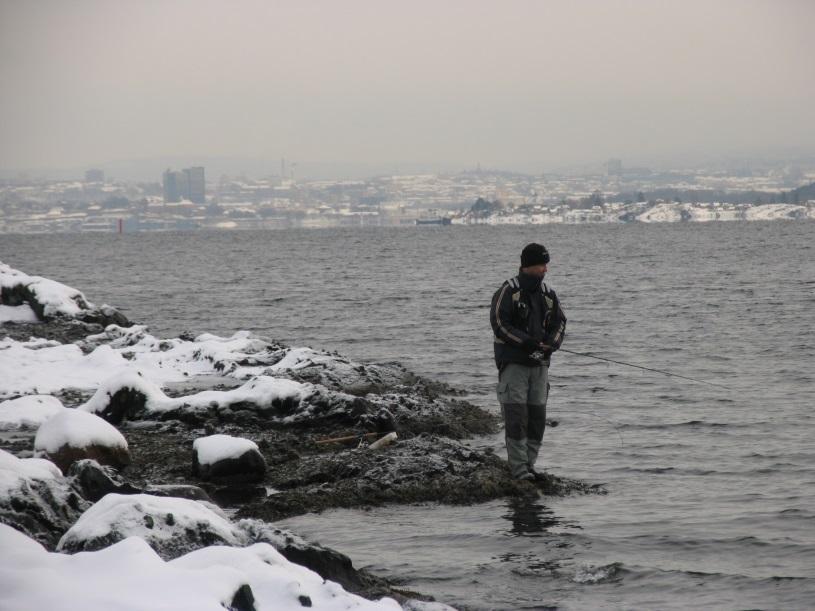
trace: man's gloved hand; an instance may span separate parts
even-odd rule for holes
[[[545,361],[550,356],[552,352],[552,348],[548,345],[542,342],[538,342],[536,348],[530,356],[534,359],[541,361]]]

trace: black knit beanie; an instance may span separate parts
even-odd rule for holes
[[[535,243],[531,243],[525,246],[521,254],[521,268],[543,264],[547,264],[550,260],[549,253],[543,245]]]

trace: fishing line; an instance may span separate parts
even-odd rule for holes
[[[691,381],[710,385],[728,390],[732,390],[732,389],[724,385],[686,376],[681,375],[653,368],[637,365],[591,354],[574,351],[562,348],[560,348],[560,352],[565,352],[576,355],[600,360],[648,371],[679,378]]]

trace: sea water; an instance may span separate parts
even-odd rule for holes
[[[521,248],[530,241],[543,242],[553,255],[546,281],[558,292],[568,318],[565,348],[725,385],[717,387],[565,353],[553,356],[548,416],[559,424],[546,430],[539,466],[555,474],[604,484],[609,494],[526,500],[499,500],[468,507],[429,505],[333,511],[289,519],[282,525],[350,555],[355,564],[448,603],[476,609],[721,608],[815,608],[815,419],[812,412],[815,353],[815,222],[496,227],[423,227],[155,234],[0,236],[0,260],[27,273],[47,276],[83,290],[91,301],[115,305],[158,335],[174,336],[184,331],[229,334],[241,329],[295,344],[335,350],[360,361],[400,361],[415,372],[462,387],[469,401],[497,411],[488,301],[503,280],[516,273]],[[470,445],[503,452],[502,434],[471,440]]]

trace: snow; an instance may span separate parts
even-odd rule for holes
[[[58,467],[48,460],[37,458],[29,458],[21,459],[5,451],[0,449],[0,496],[10,496],[11,492],[25,486],[28,480],[51,480],[61,478],[62,474]]]
[[[85,404],[81,405],[78,409],[90,413],[97,413],[103,411],[114,394],[121,389],[128,388],[141,392],[146,398],[146,408],[150,411],[161,411],[169,407],[172,401],[160,388],[147,379],[141,371],[134,369],[122,371],[113,375],[101,383],[95,393]]]
[[[368,601],[346,592],[334,582],[325,582],[314,572],[289,562],[269,544],[261,543],[245,548],[211,547],[198,550],[166,563],[139,537],[130,537],[100,551],[68,555],[48,552],[39,544],[7,525],[0,526],[0,609],[48,609],[54,611],[81,609],[85,611],[144,611],[221,611],[228,606],[238,588],[246,583],[251,587],[258,611],[300,611],[304,608],[298,596],[309,596],[313,609],[329,611],[353,609],[361,611],[397,611],[401,607],[390,598]]]
[[[272,371],[295,370],[314,364],[329,364],[337,359],[327,354],[318,352],[308,347],[300,347],[289,350],[283,358],[275,364],[268,368]]]
[[[806,211],[805,206],[790,204],[766,204],[751,207],[747,209],[746,219],[751,220],[772,220],[791,219],[797,214],[803,215]]]
[[[35,313],[28,304],[15,306],[0,305],[0,323],[9,322],[38,322],[38,319]]]
[[[65,409],[60,400],[50,395],[29,395],[14,399],[0,402],[0,430],[37,429],[47,420]]]
[[[54,453],[65,445],[80,448],[96,445],[108,447],[120,447],[127,449],[127,442],[123,436],[118,430],[103,419],[93,414],[76,409],[65,409],[64,411],[51,418],[41,425],[35,438],[34,445],[35,452]]]
[[[125,495],[111,493],[106,495],[85,512],[60,540],[56,550],[61,550],[72,541],[80,541],[103,537],[114,531],[125,536],[138,536],[145,539],[169,540],[175,533],[182,532],[187,528],[195,530],[199,523],[207,524],[210,530],[231,545],[240,545],[245,543],[244,535],[213,505],[207,506],[195,500],[170,497],[160,497],[147,494]],[[145,522],[145,514],[154,517],[152,526],[148,527]],[[169,526],[165,519],[168,514],[172,514],[175,522]]]
[[[178,339],[160,340],[147,333],[144,325],[125,328],[110,325],[103,334],[92,336],[82,345],[90,354],[85,354],[78,344],[45,343],[41,340],[18,342],[7,338],[0,341],[0,399],[23,394],[51,393],[67,388],[86,390],[96,390],[102,382],[127,371],[138,371],[155,385],[184,381],[194,376],[218,374],[247,379],[262,372],[265,367],[262,361],[269,356],[268,343],[248,337],[248,332],[239,332],[231,337],[202,336],[193,341]],[[254,359],[258,360],[258,366],[239,366],[237,362],[246,363]]]
[[[92,303],[88,302],[82,293],[76,289],[52,280],[36,276],[30,276],[12,268],[8,265],[0,262],[0,287],[10,288],[21,285],[26,286],[40,304],[44,306],[44,316],[53,316],[58,314],[70,317],[74,317],[84,310],[95,307]]]
[[[213,464],[221,460],[240,457],[244,454],[253,450],[258,451],[258,447],[256,443],[248,439],[219,434],[213,435],[196,439],[193,444],[193,449],[197,456],[198,463],[202,465],[208,465]]]
[[[671,203],[662,203],[654,205],[654,207],[644,212],[637,217],[638,221],[646,223],[659,222],[677,222],[681,220],[681,214],[680,210],[684,209],[681,204]]]
[[[25,342],[17,342],[8,338],[0,341],[0,398],[26,394],[53,393],[66,388],[90,389],[96,387],[100,381],[129,366],[123,357],[108,346],[100,346],[86,356],[76,344],[45,343],[41,341]]]
[[[159,388],[153,384],[140,372],[126,371],[105,381],[89,401],[77,409],[87,412],[97,413],[103,410],[108,404],[110,396],[122,388],[132,388],[140,391],[147,396],[146,409],[151,412],[159,413],[177,409],[184,409],[192,411],[214,407],[223,408],[238,402],[252,402],[262,409],[270,407],[274,401],[291,399],[299,401],[315,392],[316,386],[283,379],[274,378],[267,376],[260,376],[234,389],[226,391],[209,390],[182,397],[170,398]]]

